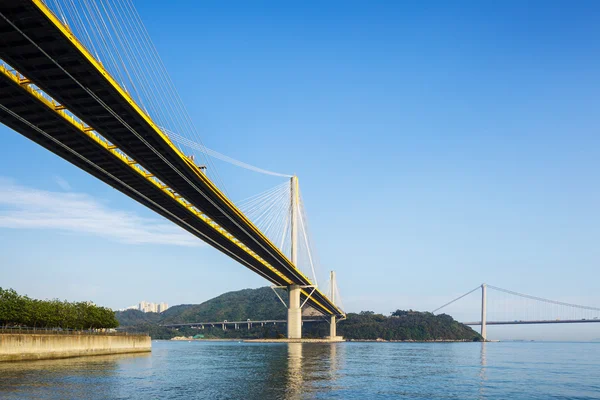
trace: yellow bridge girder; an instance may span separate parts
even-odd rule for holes
[[[312,285],[310,279],[306,276],[237,208],[195,164],[174,145],[168,137],[136,103],[125,89],[121,87],[99,61],[95,59],[92,55],[67,26],[63,24],[46,5],[43,0],[14,0],[15,4],[9,2],[5,6],[10,10],[18,6],[19,12],[26,12],[26,21],[38,21],[32,27],[43,26],[54,40],[53,44],[59,44],[73,56],[78,59],[82,57],[88,71],[98,76],[98,82],[105,82],[116,91],[121,102],[128,105],[137,116],[145,121],[149,129],[144,128],[144,132],[169,149],[164,152],[170,156],[177,155],[173,159],[182,161],[181,168],[187,167],[193,174],[194,178],[201,182],[211,195],[218,199],[228,214],[223,214],[233,222],[237,221],[243,225],[243,229],[239,230],[229,222],[225,224],[243,238],[258,243],[256,250],[276,264],[281,264],[281,269],[275,266],[260,255],[190,201],[153,174],[147,160],[142,160],[143,165],[127,154],[106,137],[111,137],[117,141],[117,137],[106,131],[104,136],[91,125],[78,118],[62,104],[36,87],[36,78],[46,84],[51,83],[36,75],[35,70],[24,68],[24,72],[29,71],[31,76],[27,77],[16,71],[12,72],[5,68],[0,71],[16,83],[30,95],[70,124],[117,160],[122,163],[186,209],[193,217],[204,222],[208,226],[250,256],[286,284],[298,284],[297,279],[305,285]],[[327,314],[344,314],[330,299],[317,289],[312,297],[303,289],[302,294],[306,297],[310,297],[310,301]],[[35,47],[68,75],[65,70],[36,44],[32,42]],[[61,97],[59,90],[54,88],[55,97]],[[95,117],[88,115],[84,119],[93,121]],[[77,105],[65,101],[75,110]],[[13,25],[14,28],[27,38],[19,28]],[[314,298],[317,294],[325,304]],[[188,191],[186,196],[196,196]],[[185,192],[186,188],[180,187],[181,191]],[[139,155],[134,150],[133,155]],[[214,216],[220,216],[211,211]]]
[[[108,152],[117,160],[127,166],[138,175],[142,177],[171,198],[185,207],[191,215],[203,221],[221,235],[229,240],[279,277],[289,285],[294,284],[291,280],[247,246],[208,216],[201,210],[170,187],[161,181],[116,146],[112,144],[105,138],[74,115],[65,107],[56,103],[57,102],[32,84],[22,85],[26,79],[18,72],[9,70],[4,65],[0,65],[0,73],[18,84],[34,98],[63,119],[96,144],[103,150]],[[324,305],[312,298],[312,302],[326,310]],[[309,293],[302,289],[302,294],[309,298]]]

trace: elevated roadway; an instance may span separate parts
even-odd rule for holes
[[[32,140],[175,223],[276,285],[300,287],[302,300],[308,298],[309,305],[326,315],[344,315],[342,311],[317,288],[310,297],[312,283],[208,178],[189,158],[180,151],[91,54],[40,0],[13,0],[0,2],[0,58],[16,70],[3,68],[0,75],[0,121]]]
[[[181,323],[175,324],[164,324],[160,326],[171,328],[190,327],[219,326],[240,326],[243,324],[251,324],[249,325],[258,324],[285,324],[289,321],[285,320],[249,320],[243,321],[228,321],[206,322]],[[325,320],[321,319],[303,319],[302,322],[304,323],[308,323],[325,322]]]

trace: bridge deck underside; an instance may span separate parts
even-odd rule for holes
[[[169,219],[228,255],[236,254],[233,258],[279,285],[294,284],[307,285],[311,283],[210,181],[159,132],[156,126],[89,56],[79,45],[31,0],[14,0],[0,4],[0,57],[23,74],[91,127],[216,222],[280,272],[286,278],[277,275],[229,241],[225,240],[208,225],[194,219],[185,209],[151,185],[111,158],[108,152],[102,152],[79,132],[65,126],[65,122],[51,110],[42,108],[31,95],[7,81],[2,82],[2,100],[7,107],[53,136],[56,142],[49,139],[18,119],[4,113],[1,118],[5,124]],[[325,314],[337,314],[341,311],[324,295],[318,289],[308,303]],[[86,162],[64,149],[59,143],[73,149],[92,163]],[[96,168],[109,172],[112,177]]]
[[[98,144],[82,134],[78,129],[5,76],[0,73],[0,103],[25,120],[45,132],[48,137],[11,114],[0,109],[0,121],[35,142],[148,207],[204,240],[212,240],[218,245],[239,257],[239,261],[253,269],[258,267],[253,264],[257,263],[251,256],[209,227],[200,219],[192,218],[186,208],[165,193],[108,152],[98,148]],[[272,282],[279,284],[280,278],[264,267],[258,271]]]

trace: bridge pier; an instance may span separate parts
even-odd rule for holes
[[[336,318],[335,316],[331,316],[330,327],[330,338],[333,339],[337,336],[337,325]]]
[[[299,285],[289,285],[288,290],[289,296],[287,326],[287,335],[288,339],[300,339],[302,336],[301,308],[300,297],[301,289]],[[290,180],[290,197],[291,207],[290,224],[291,246],[291,260],[294,265],[297,265],[297,254],[298,234],[297,230],[298,212],[299,201],[298,178],[294,175]]]
[[[329,339],[333,341],[342,339],[337,337],[337,325],[336,316],[332,314],[330,322],[330,332]],[[331,271],[330,274],[330,293],[332,302],[335,302],[335,286],[336,288],[335,280],[335,271]]]
[[[287,335],[288,339],[300,339],[302,336],[301,330],[302,326],[302,321],[300,297],[301,288],[297,285],[292,285],[288,286],[289,300],[287,324]]]

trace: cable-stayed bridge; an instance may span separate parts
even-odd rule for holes
[[[204,146],[131,0],[11,0],[0,2],[0,121],[14,130],[168,219],[277,286],[288,289],[288,338],[301,338],[301,306],[306,304],[323,314],[331,317],[331,336],[335,337],[336,317],[346,316],[333,289],[328,296],[317,285],[318,260],[311,240],[297,177],[265,170],[227,157]],[[287,178],[286,182],[273,189],[236,204],[229,198],[211,158],[221,159],[254,171]]]
[[[520,325],[589,323],[600,322],[600,308],[580,305],[552,300],[520,293],[490,285],[482,284],[432,311],[432,313],[437,313],[441,310],[447,310],[451,306],[461,300],[466,301],[466,299],[473,300],[471,295],[479,291],[481,296],[476,300],[480,307],[480,313],[481,317],[479,321],[467,321],[462,323],[473,326],[481,326],[481,334],[485,340],[487,336],[486,325]],[[488,294],[488,289],[493,295],[490,302]]]

